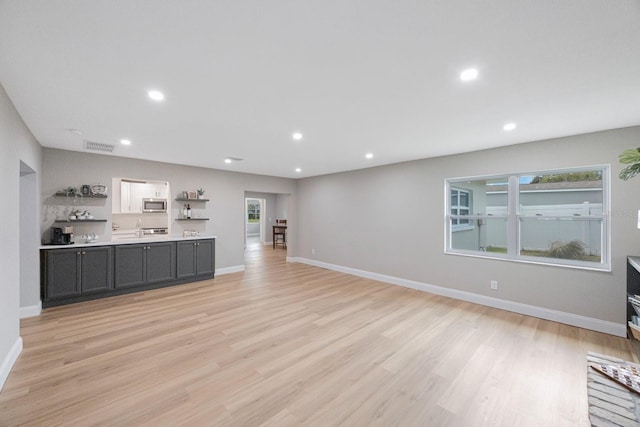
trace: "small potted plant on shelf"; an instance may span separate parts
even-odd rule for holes
[[[198,199],[202,199],[205,191],[204,189],[200,188],[201,189],[197,189],[197,197]]]

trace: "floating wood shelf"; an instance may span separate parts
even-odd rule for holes
[[[175,201],[184,202],[207,202],[210,200],[208,199],[190,199],[180,198],[176,198]]]
[[[203,221],[209,220],[209,218],[176,218],[176,221]]]
[[[71,223],[90,222],[107,222],[107,220],[105,219],[77,219],[75,220],[56,220],[53,222],[58,223]]]
[[[106,199],[108,196],[105,194],[91,194],[87,195],[79,194],[68,194],[64,192],[57,192],[53,195],[56,197],[66,197],[73,198],[71,197],[80,198],[95,198]]]

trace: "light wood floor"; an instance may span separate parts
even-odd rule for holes
[[[49,309],[39,317],[23,320],[21,330],[25,348],[0,395],[0,425],[135,426],[183,425],[277,426],[298,425],[321,426],[588,426],[585,353],[590,350],[631,360],[629,342],[619,338],[299,264],[285,263],[285,250],[253,245],[248,251],[246,272],[222,276],[209,281]]]

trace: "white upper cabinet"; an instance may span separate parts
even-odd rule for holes
[[[139,181],[123,179],[119,179],[118,187],[120,191],[119,198],[114,193],[113,213],[142,213],[142,200],[146,198],[164,199],[168,199],[168,183],[157,181]],[[114,188],[116,187],[114,181]]]

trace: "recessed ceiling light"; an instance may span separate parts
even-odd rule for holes
[[[477,79],[478,75],[478,70],[474,68],[470,68],[461,72],[460,77],[461,81],[471,81]]]
[[[298,132],[296,132],[292,134],[293,139],[297,141],[302,140],[303,136],[302,133]]]
[[[121,139],[120,141],[122,145],[130,145],[131,143],[131,141],[127,139]]]
[[[301,172],[301,168],[297,168],[294,170],[298,173]]]
[[[159,102],[164,100],[165,98],[164,94],[161,92],[157,90],[149,90],[148,93],[149,98],[155,101]]]
[[[229,164],[235,162],[239,162],[245,160],[242,158],[237,157],[229,156],[224,159],[225,164],[226,163]]]
[[[372,153],[368,153],[364,156],[368,159],[372,159],[373,158],[373,154]]]
[[[504,131],[511,131],[513,130],[518,126],[514,123],[508,123],[504,125],[503,128]]]

